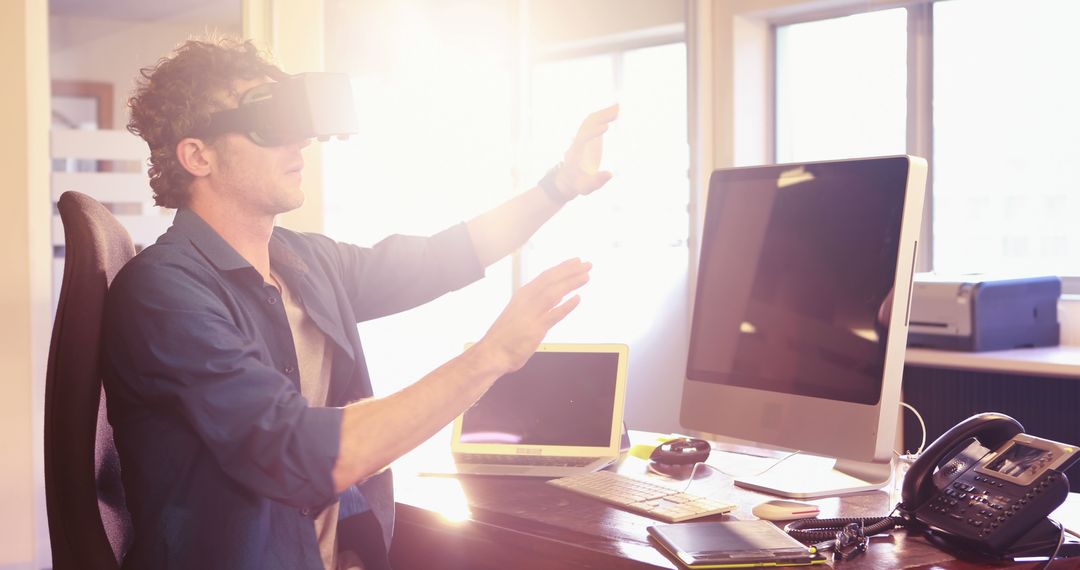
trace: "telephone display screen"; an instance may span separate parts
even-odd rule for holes
[[[1016,443],[1003,452],[985,468],[990,471],[994,471],[1006,476],[1015,477],[1037,473],[1050,461],[1051,451]]]

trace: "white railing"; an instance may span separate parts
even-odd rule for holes
[[[154,206],[146,169],[148,150],[145,141],[125,131],[52,129],[50,140],[50,153],[53,163],[51,179],[53,267],[53,307],[56,306],[63,272],[64,232],[55,204],[62,192],[73,190],[89,195],[105,205],[128,231],[137,250],[153,243],[171,224],[173,211]]]

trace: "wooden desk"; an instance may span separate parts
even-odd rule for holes
[[[681,567],[655,548],[647,538],[646,527],[658,522],[546,484],[543,479],[525,478],[416,476],[419,465],[436,470],[450,465],[445,448],[428,444],[396,465],[397,522],[391,556],[396,570],[466,569],[470,570],[677,569]],[[937,548],[921,536],[897,530],[890,535],[872,539],[868,554],[833,564],[834,569],[890,569],[919,568],[949,570],[1001,567],[962,561]],[[879,516],[892,508],[888,492],[879,491],[812,501],[821,508],[821,518]],[[704,468],[708,474],[696,478],[690,491],[723,497],[739,506],[727,518],[752,519],[751,507],[771,497],[732,486],[730,478]],[[1080,528],[1080,496],[1074,494],[1054,516],[1071,528]],[[629,456],[618,465],[621,472],[646,472],[647,463]],[[1059,561],[1052,566],[1055,570],[1080,566]],[[725,454],[714,452],[709,464],[723,462]],[[1014,568],[1034,568],[1036,564],[1017,564]],[[725,520],[720,516],[700,520]]]

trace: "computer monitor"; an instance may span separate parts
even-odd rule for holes
[[[837,459],[835,468],[793,457],[755,477],[735,480],[738,485],[789,497],[812,498],[876,489],[888,482],[897,423],[911,289],[927,172],[926,161],[915,156],[889,157],[723,169],[712,173],[704,222],[680,419],[685,428]]]

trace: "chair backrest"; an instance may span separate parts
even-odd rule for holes
[[[65,264],[48,359],[45,400],[44,453],[47,508],[54,569],[116,569],[131,542],[132,526],[125,504],[119,462],[106,416],[100,369],[101,324],[106,290],[118,271],[136,253],[129,234],[105,207],[89,196],[69,191],[60,196],[57,205],[65,233]]]

